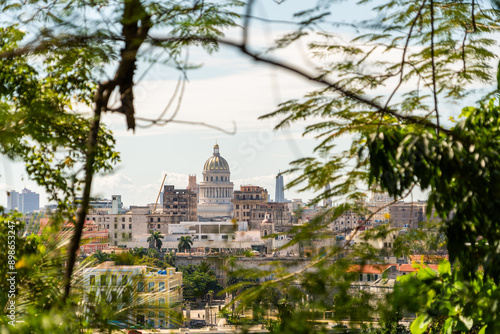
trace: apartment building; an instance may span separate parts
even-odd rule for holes
[[[130,324],[146,324],[152,328],[175,328],[181,325],[176,319],[175,313],[181,312],[182,292],[182,273],[177,271],[173,267],[162,270],[145,266],[117,266],[112,260],[102,263],[95,267],[83,269],[83,281],[84,298],[88,307],[102,301],[111,303],[116,302],[116,307],[130,308],[130,312],[127,312],[127,319],[123,320],[123,326],[130,326]]]

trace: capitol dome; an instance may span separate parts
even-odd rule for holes
[[[219,151],[219,147],[216,143],[216,145],[214,145],[214,152],[212,157],[211,157],[205,162],[204,167],[204,172],[222,172],[227,173],[231,170],[229,170],[229,165],[226,160],[222,157],[220,155]]]

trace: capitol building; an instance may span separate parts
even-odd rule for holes
[[[213,155],[205,161],[203,172],[203,178],[199,185],[199,201],[197,210],[200,221],[204,221],[216,219],[232,218],[233,205],[231,201],[233,198],[233,192],[234,186],[230,179],[230,170],[229,165],[225,159],[219,154],[219,146],[215,144]]]

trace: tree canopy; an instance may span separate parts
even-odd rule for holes
[[[55,220],[75,222],[70,244],[51,246],[52,253],[46,253],[47,246],[38,237],[19,238],[23,227],[17,224],[18,257],[16,265],[30,271],[22,272],[19,288],[27,292],[24,314],[34,321],[11,331],[32,332],[48,318],[47,332],[68,332],[71,323],[54,316],[61,308],[76,317],[78,296],[71,293],[77,255],[95,173],[109,172],[120,159],[112,133],[101,123],[102,112],[122,113],[128,129],[135,130],[138,119],[158,125],[176,121],[172,118],[141,119],[134,108],[134,86],[140,79],[135,72],[139,63],[150,60],[147,50],[162,50],[167,56],[162,60],[178,68],[183,75],[190,66],[185,60],[184,46],[197,44],[211,54],[222,44],[235,48],[253,59],[295,73],[320,85],[318,89],[280,104],[277,110],[262,117],[278,119],[277,130],[308,119],[304,133],[319,139],[314,153],[293,162],[289,174],[298,175],[288,186],[320,193],[311,204],[333,198],[340,204],[305,225],[294,229],[290,245],[320,238],[330,222],[348,209],[370,216],[359,204],[369,190],[385,191],[397,201],[410,195],[417,187],[429,192],[428,213],[434,210],[443,222],[437,227],[450,256],[450,262],[442,262],[437,273],[423,266],[415,277],[407,275],[383,302],[394,315],[407,296],[414,297],[405,307],[418,315],[410,330],[422,334],[435,319],[442,320],[442,332],[468,331],[475,326],[485,333],[498,333],[500,324],[497,314],[500,255],[500,229],[497,206],[499,114],[497,69],[493,65],[498,27],[498,2],[415,0],[358,1],[357,6],[366,6],[375,18],[349,24],[354,28],[348,38],[326,25],[330,12],[340,1],[321,1],[296,13],[296,28],[285,34],[263,53],[250,47],[248,35],[252,26],[254,1],[167,1],[116,0],[79,3],[72,1],[9,1],[4,4],[0,32],[0,153],[25,162],[28,176],[42,186],[59,205]],[[271,291],[278,291],[281,322],[276,331],[285,332],[294,328],[306,333],[317,331],[312,321],[316,312],[334,308],[337,319],[370,318],[380,313],[382,307],[369,302],[368,292],[350,293],[355,276],[348,270],[353,263],[371,263],[378,258],[375,250],[366,245],[348,243],[341,248],[336,246],[312,259],[305,269],[291,272],[281,264],[261,275],[275,278],[244,291],[238,297],[242,305],[262,304]],[[305,39],[309,54],[319,61],[310,71],[270,55],[285,50]],[[193,283],[192,296],[199,296],[215,283],[208,272],[198,272],[193,279],[185,277],[187,285]],[[224,28],[242,26],[242,41],[236,42],[223,38]],[[479,93],[478,102],[468,107],[463,102],[478,84],[491,88]],[[73,110],[78,102],[92,109],[91,116]],[[352,145],[346,149],[336,147],[337,140],[348,137]],[[17,217],[2,216],[2,237],[7,236],[7,222]],[[189,250],[193,241],[184,239],[178,250]],[[161,239],[154,238],[154,247],[161,249]],[[0,306],[5,307],[4,284]],[[239,15],[233,8],[246,5]]]

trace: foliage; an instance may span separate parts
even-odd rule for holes
[[[412,325],[412,333],[424,333],[433,320],[438,321],[429,328],[430,333],[435,332],[437,326],[438,331],[447,333],[452,331],[467,332],[479,328],[485,333],[496,333],[500,329],[498,323],[498,314],[496,303],[491,303],[500,297],[498,286],[492,278],[488,278],[482,271],[478,271],[474,280],[467,279],[468,274],[462,266],[456,266],[452,269],[448,260],[440,263],[438,273],[422,265],[416,265],[419,269],[417,274],[400,277],[401,291],[399,303],[406,306],[410,312],[421,313]],[[445,319],[444,323],[440,323],[441,319]]]
[[[178,246],[179,252],[187,251],[190,252],[191,248],[192,244],[193,246],[193,240],[192,242],[191,236],[181,236],[179,240],[179,242]]]
[[[200,299],[206,296],[211,291],[215,294],[222,290],[222,288],[214,272],[212,271],[207,263],[203,262],[201,264],[196,266],[191,264],[187,266],[180,266],[178,269],[183,272],[183,279],[184,297]]]
[[[412,231],[396,242],[396,252],[399,256],[413,251],[440,252],[445,245],[455,269],[460,266],[460,274],[453,284],[472,286],[479,280],[492,283],[500,279],[499,230],[496,198],[499,171],[498,160],[498,102],[494,99],[463,109],[460,119],[451,118],[452,124],[443,125],[443,114],[450,102],[457,104],[471,93],[470,86],[477,83],[493,83],[495,72],[490,63],[495,58],[493,32],[498,28],[497,11],[483,7],[479,14],[477,2],[423,1],[388,1],[384,2],[360,1],[361,5],[372,5],[377,17],[357,24],[353,39],[348,41],[329,31],[321,31],[321,24],[333,2],[319,2],[317,7],[296,14],[305,22],[299,33],[284,35],[274,48],[286,48],[310,31],[309,50],[318,57],[317,76],[308,75],[294,67],[297,72],[320,83],[322,87],[304,96],[282,103],[277,110],[262,118],[279,118],[278,130],[306,120],[304,135],[314,135],[319,141],[315,149],[315,155],[294,161],[288,173],[297,176],[287,186],[322,193],[313,200],[313,204],[329,198],[344,204],[327,209],[316,219],[292,231],[294,238],[289,245],[309,240],[319,240],[332,235],[323,233],[330,222],[349,210],[358,212],[367,219],[371,215],[361,206],[368,190],[387,192],[395,201],[403,199],[415,189],[420,188],[429,192],[427,213],[435,212],[442,222],[433,232]],[[346,270],[339,261],[333,264],[321,258],[313,258],[309,267],[314,274],[304,270],[295,270],[295,275],[286,273],[276,265],[274,282],[256,287],[241,295],[241,300],[249,299],[253,303],[271,287],[277,288],[286,295],[292,294],[291,283],[299,287],[297,293],[319,299],[321,295],[333,296],[336,316],[367,319],[380,312],[367,291],[354,292],[353,281],[345,280],[353,289],[341,289],[341,281],[330,281],[335,272]],[[423,279],[420,287],[413,290],[414,311],[422,312],[412,326],[412,333],[423,332],[436,312],[434,305],[448,296],[443,290],[432,288],[435,280]],[[495,317],[485,316],[480,300],[471,291],[465,299],[460,299],[452,306],[478,310],[463,321],[448,313],[446,330],[464,330],[476,323],[492,333],[498,321]],[[379,252],[369,246],[348,242],[344,247],[349,253],[346,262],[369,263],[376,262]],[[333,260],[345,255],[342,249],[332,247],[326,255]],[[347,138],[351,140],[351,147],[342,151],[336,147],[336,140]],[[492,289],[489,300],[495,304],[499,301]],[[306,289],[310,281],[320,283],[311,290]],[[304,308],[298,303],[293,306],[298,313]],[[323,305],[315,303],[311,310],[320,310]],[[386,231],[376,231],[370,237],[375,238]],[[429,270],[419,270],[421,276]],[[353,232],[358,233],[360,225]]]
[[[151,231],[151,235],[149,236],[147,240],[149,242],[149,246],[150,248],[157,247],[155,248],[159,251],[157,252],[161,252],[161,247],[163,243],[162,240],[165,237],[158,231]]]

